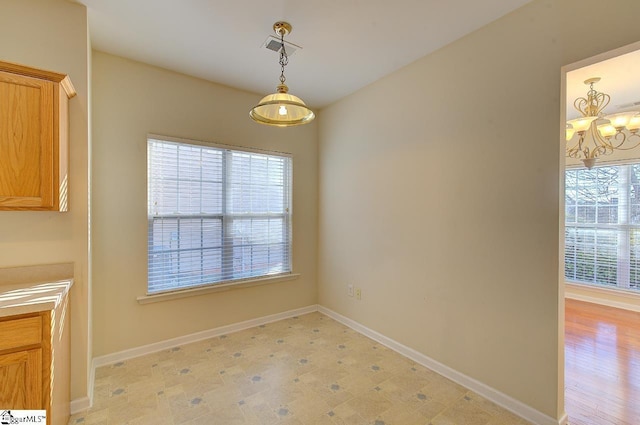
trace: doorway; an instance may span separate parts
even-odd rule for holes
[[[600,156],[594,164],[583,163],[579,158],[566,158],[563,147],[561,166],[562,183],[560,233],[562,257],[560,275],[561,358],[564,362],[564,403],[571,425],[622,424],[640,423],[640,340],[632,335],[640,336],[640,256],[640,216],[640,135],[628,139],[635,148]],[[586,92],[591,89],[610,95],[610,102],[603,109],[605,115],[640,109],[640,42],[562,68],[564,100],[562,114],[562,123],[581,116],[574,106],[575,99],[588,97]],[[585,166],[594,166],[588,171]],[[575,143],[575,137],[568,145]]]

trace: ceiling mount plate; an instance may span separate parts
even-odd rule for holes
[[[600,81],[602,79],[599,77],[593,77],[584,81],[584,84],[587,85],[594,84]]]
[[[279,22],[274,23],[273,27],[274,31],[277,35],[281,37],[290,34],[292,30],[292,25],[287,22],[281,21],[277,21]]]

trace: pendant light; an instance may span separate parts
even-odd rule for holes
[[[255,121],[262,124],[283,127],[295,126],[308,123],[314,119],[316,115],[305,104],[299,97],[288,93],[288,88],[285,82],[284,68],[288,63],[288,58],[284,43],[284,36],[289,34],[292,30],[292,26],[286,22],[276,22],[273,26],[275,33],[279,36],[281,46],[279,63],[281,67],[280,83],[277,87],[276,93],[270,94],[264,97],[257,106],[251,109],[249,115]]]

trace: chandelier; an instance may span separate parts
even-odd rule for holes
[[[285,83],[284,69],[288,62],[288,58],[285,47],[284,40],[284,36],[289,34],[292,30],[292,26],[286,22],[276,22],[273,26],[274,31],[280,37],[280,56],[279,63],[281,67],[280,84],[277,86],[276,93],[270,94],[264,97],[257,106],[251,109],[249,114],[252,119],[257,122],[263,124],[282,127],[286,127],[305,124],[311,121],[315,118],[314,114],[299,97],[289,94],[287,85]]]
[[[566,125],[567,157],[578,159],[582,160],[587,169],[591,169],[600,156],[612,154],[615,150],[628,150],[637,147],[640,142],[640,116],[638,111],[629,111],[603,116],[602,111],[610,102],[610,95],[595,90],[594,85],[601,80],[598,76],[584,81],[589,87],[586,98],[580,97],[575,100],[574,107],[582,115],[578,118],[567,121]]]

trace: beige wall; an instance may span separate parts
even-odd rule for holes
[[[78,94],[70,103],[70,207],[68,213],[44,212],[0,212],[0,267],[25,266],[56,263],[74,263],[75,284],[72,289],[70,301],[71,312],[72,354],[72,398],[84,397],[87,393],[87,374],[89,350],[89,308],[88,197],[88,116],[89,92],[87,15],[85,7],[62,0],[1,0],[0,5],[0,59],[69,74]]]
[[[200,331],[314,304],[317,300],[316,278],[317,238],[317,131],[315,122],[305,127],[285,129],[267,127],[251,122],[247,113],[261,96],[247,93],[99,52],[93,52],[93,64],[92,229],[93,267],[94,355],[100,356]],[[146,151],[146,133],[157,134],[292,153],[294,158],[293,219],[293,270],[302,276],[296,280],[143,305],[137,304],[136,297],[145,295],[147,274]]]
[[[559,322],[563,304],[559,296],[559,172],[563,163],[560,154],[561,66],[640,39],[640,29],[635,18],[640,15],[640,1],[610,1],[605,8],[596,0],[538,0],[342,100],[320,112],[319,303],[525,403],[554,419],[562,416]],[[347,296],[346,284],[362,288],[362,301]],[[598,20],[617,23],[600,32],[587,29]]]

